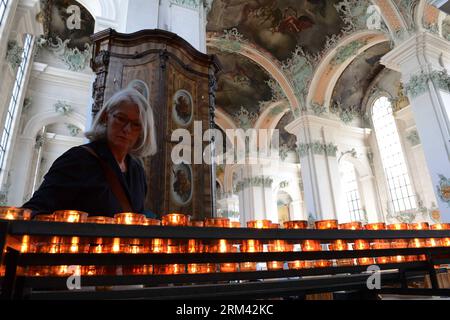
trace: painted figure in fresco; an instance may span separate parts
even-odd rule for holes
[[[189,101],[187,97],[183,95],[180,95],[177,99],[175,106],[175,109],[179,118],[181,118],[185,123],[189,122],[189,121],[191,117],[191,109]]]
[[[173,189],[175,192],[181,199],[184,202],[188,201],[189,197],[190,197],[191,185],[190,177],[189,177],[187,172],[186,171],[181,169],[178,169],[173,171],[175,178],[175,180],[173,184]]]
[[[247,1],[239,0],[215,0],[208,16],[208,31],[221,32],[225,29],[236,28],[243,36],[269,52],[280,61],[290,58],[297,45],[302,46],[309,52],[314,53],[322,49],[326,41],[326,37],[336,33],[343,27],[343,22],[334,6],[339,0],[251,0]]]
[[[49,35],[55,41],[57,37],[61,38],[63,40],[71,39],[68,45],[71,49],[76,47],[80,50],[85,50],[85,43],[91,43],[90,36],[94,31],[95,20],[86,9],[75,0],[54,0],[50,3],[52,4],[51,13],[51,19]],[[80,7],[80,28],[71,30],[67,28],[67,20],[71,14],[66,11],[72,5]]]
[[[314,22],[312,19],[305,15],[298,16],[298,13],[296,9],[290,6],[283,10],[283,18],[275,29],[275,31],[285,33],[298,33],[314,26]]]

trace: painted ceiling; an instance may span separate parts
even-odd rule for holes
[[[287,112],[281,119],[276,127],[279,131],[280,137],[280,146],[286,145],[285,146],[290,150],[296,150],[297,139],[295,135],[291,134],[285,130],[285,127],[294,120],[294,116],[292,112]]]
[[[355,108],[360,111],[362,101],[370,85],[375,78],[384,68],[380,63],[380,59],[390,50],[390,44],[385,42],[374,46],[362,53],[349,65],[341,76],[334,89],[333,98],[334,102],[339,102],[343,108]]]
[[[236,28],[246,39],[269,52],[280,61],[290,58],[296,46],[302,46],[306,52],[313,54],[318,52],[324,47],[327,37],[340,32],[344,24],[334,6],[340,0],[252,0],[248,1],[238,0],[215,0],[209,13],[208,17],[207,32],[222,32],[226,29]]]
[[[81,51],[84,51],[86,43],[91,43],[90,36],[94,33],[95,21],[94,19],[87,9],[75,0],[41,0],[41,5],[46,13],[45,17],[41,17],[44,23],[45,35],[53,40],[51,41],[56,43],[56,39],[66,40],[70,39],[67,45],[70,48],[77,48]],[[71,13],[67,13],[67,9],[72,5],[76,5],[80,10],[80,20],[79,28],[67,28],[68,20],[71,16]]]
[[[227,112],[232,117],[240,111],[242,106],[251,113],[259,113],[259,101],[265,101],[270,100],[272,95],[271,90],[266,81],[270,80],[271,76],[255,63],[241,55],[222,52],[213,48],[209,53],[217,55],[222,65],[223,70],[218,79],[218,87],[216,95],[216,104]]]

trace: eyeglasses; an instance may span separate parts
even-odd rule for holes
[[[122,115],[118,114],[114,114],[112,115],[114,119],[114,120],[119,126],[124,127],[130,124],[131,128],[131,130],[137,132],[142,130],[142,126],[140,122],[138,121],[133,121]]]

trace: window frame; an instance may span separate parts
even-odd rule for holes
[[[1,180],[3,180],[9,152],[10,152],[12,135],[17,121],[20,98],[23,93],[27,70],[32,59],[32,55],[34,44],[34,36],[30,34],[24,34],[22,61],[17,70],[14,82],[14,86],[11,92],[11,95],[6,112],[6,116],[3,120],[0,141],[0,174]]]
[[[416,211],[418,207],[417,198],[417,193],[415,189],[414,180],[412,177],[407,155],[398,126],[395,116],[395,112],[391,101],[392,97],[387,93],[383,92],[371,98],[369,102],[370,107],[368,111],[370,118],[372,129],[375,135],[376,148],[380,159],[381,168],[383,175],[388,198],[388,203],[394,214],[398,214],[406,212]],[[403,161],[402,162],[388,168],[390,170],[395,167],[402,166],[404,165],[404,174],[390,177],[389,176],[378,138],[377,129],[375,128],[374,117],[374,109],[377,102],[382,98],[386,98],[390,104],[391,110],[392,110],[391,114],[395,128]],[[405,209],[400,210],[400,200],[405,205]],[[406,209],[406,203],[408,200],[411,208]],[[409,186],[405,180],[405,176],[407,176],[409,181]],[[403,178],[403,183],[397,181],[401,178]],[[402,195],[404,190],[406,192],[406,196]],[[397,196],[400,192],[401,197]],[[410,189],[408,195],[408,188]],[[394,200],[394,193],[396,197]]]
[[[343,182],[345,184],[343,187],[343,194],[345,203],[348,210],[346,213],[350,219],[351,222],[360,222],[364,221],[365,217],[365,212],[364,199],[362,196],[361,187],[359,179],[359,174],[357,168],[353,162],[347,159],[340,159],[339,164],[339,169],[341,177],[341,186]],[[348,173],[343,164],[347,162],[347,166],[351,166],[352,170],[354,173],[354,179],[350,182],[344,179],[346,173]],[[347,187],[349,183],[353,183],[356,187],[351,190],[348,190]]]
[[[0,0],[0,27],[2,26],[4,18],[5,18],[7,9],[8,9],[9,0]]]

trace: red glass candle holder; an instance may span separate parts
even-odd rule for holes
[[[125,239],[113,238],[113,253],[143,253],[143,242],[139,239]],[[119,213],[113,216],[117,224],[128,225],[143,225],[146,223],[146,219],[145,215],[129,212]]]
[[[202,220],[190,220],[189,222],[189,226],[194,227],[204,227],[204,221]]]
[[[184,264],[170,264],[166,265],[154,265],[153,270],[154,270],[154,274],[169,274],[167,275],[174,274],[182,274],[186,273],[186,265]]]
[[[161,221],[157,219],[148,218],[147,217],[144,221],[143,225],[148,226],[161,226]]]
[[[304,220],[294,220],[292,221],[288,221],[284,222],[284,227],[287,229],[307,229],[308,227],[308,222]],[[313,266],[313,262],[311,261],[298,260],[294,261],[289,261],[288,264],[288,268],[291,269],[301,269],[311,267]],[[288,244],[288,247],[289,251],[293,251],[300,250],[301,247],[300,244]]]
[[[31,210],[23,208],[0,206],[0,220],[31,220]],[[31,241],[29,236],[20,236],[18,237],[9,237],[9,245],[20,251],[24,253],[27,252],[31,252],[35,251],[33,243]]]
[[[146,219],[145,215],[141,214],[133,213],[129,212],[125,212],[123,213],[119,213],[113,216],[117,224],[134,225],[144,225],[146,221]]]
[[[252,221],[248,221],[247,223],[247,227],[249,228],[264,229],[270,229],[272,225],[272,221],[268,220],[256,220]]]
[[[7,220],[31,220],[31,211],[30,209],[14,207],[2,206],[0,206],[0,219]]]
[[[250,239],[246,240],[243,240],[241,245],[240,247],[242,252],[248,253],[263,252],[263,247],[262,243],[258,240]],[[256,271],[256,262],[241,262],[240,265],[240,271]]]
[[[165,226],[188,226],[190,218],[190,216],[184,214],[174,213],[169,213],[171,214],[164,215],[162,218],[162,225]]]
[[[431,229],[434,230],[450,230],[450,223],[442,223],[440,224],[435,224],[431,226]],[[442,246],[446,247],[450,246],[450,238],[448,237],[444,238],[439,239],[439,243],[441,247]]]
[[[104,238],[99,237],[95,238],[89,238],[89,253],[94,253],[98,254],[105,253],[110,253],[112,250],[112,246],[113,242],[112,238]],[[116,220],[114,218],[110,217],[97,216],[87,217],[87,223],[100,224],[115,224]],[[87,266],[92,268],[95,266]]]
[[[230,226],[230,220],[227,218],[207,218],[206,220],[205,218],[204,225],[206,227],[214,227],[229,228]]]
[[[372,249],[389,249],[391,248],[390,243],[388,240],[376,240],[372,245]],[[383,256],[381,256],[376,258],[376,263],[381,264],[385,264],[390,262],[391,261],[391,257]]]
[[[338,229],[338,221],[336,220],[322,220],[320,221],[316,221],[315,224],[316,229],[321,230],[333,230]],[[315,266],[318,267],[325,267],[332,266],[333,262],[329,260],[319,260],[315,262]]]
[[[327,230],[338,229],[338,221],[336,220],[322,220],[320,221],[316,221],[315,224],[315,228],[319,230]]]
[[[261,241],[252,239],[243,240],[241,246],[241,252],[250,253],[259,252],[263,252],[263,245]],[[247,227],[250,228],[263,229],[267,229],[271,228],[272,222],[269,220],[255,220],[247,222]],[[245,262],[240,264],[240,271],[256,271],[257,262]]]
[[[358,239],[356,241],[355,239],[354,247],[353,245],[354,250],[370,250],[370,242],[366,240]],[[375,259],[371,257],[361,257],[363,258],[358,258],[357,261],[358,265],[371,265],[375,263]]]
[[[426,247],[429,240],[431,240],[432,239],[418,238],[414,238],[409,241],[409,247],[412,248],[421,248]],[[421,223],[417,223],[409,224],[409,229],[412,230],[429,230],[430,228],[429,224],[427,222],[423,222]],[[425,255],[419,255],[417,256],[407,256],[407,261],[411,262],[414,261],[421,261],[427,258],[426,257]]]
[[[210,241],[206,246],[205,244],[205,249],[207,252],[218,253],[229,253],[233,252],[234,248],[231,241],[223,239],[215,240]],[[205,219],[204,224],[205,227],[224,228],[231,228],[231,221],[227,218],[223,218],[217,217],[219,218],[209,218]],[[222,272],[235,272],[237,269],[237,263],[222,263],[217,265],[217,268]]]
[[[301,250],[305,252],[316,251],[322,251],[322,247],[320,241],[314,240],[302,240],[300,246],[301,246]],[[313,268],[314,266],[318,266],[320,267],[325,265],[330,267],[331,263],[331,262],[327,260],[320,260],[314,261],[310,260],[312,261],[302,261],[301,265],[302,264],[303,264],[305,268]],[[298,262],[293,262],[296,263],[298,266]]]
[[[230,223],[230,227],[233,228],[241,228],[241,225],[239,221],[231,221]]]
[[[70,210],[59,210],[61,211],[56,211],[53,213],[56,222],[77,223],[84,223],[86,222],[88,217],[88,213],[80,211]]]
[[[144,221],[144,225],[147,226],[161,226],[161,220],[157,219],[147,218]],[[153,239],[149,239],[151,240],[140,240],[144,242],[143,252],[146,253],[153,252],[152,249],[152,245]],[[161,241],[163,240],[161,239],[160,239]]]
[[[389,241],[380,239],[375,239],[371,245],[372,250],[373,249],[389,249],[390,245]],[[366,224],[364,227],[365,230],[371,230],[375,231],[382,230],[386,230],[386,224],[384,223],[369,223],[371,224]],[[391,258],[387,257],[378,257],[375,259],[376,263],[384,264],[389,262]]]
[[[153,253],[162,253],[166,252],[166,245],[164,239],[154,238],[155,239],[151,239],[150,246],[150,252]]]
[[[295,220],[293,221],[288,221],[284,222],[284,228],[289,229],[307,229],[308,227],[308,221],[300,220]]]
[[[370,243],[368,240],[360,239],[356,239],[353,244],[353,249],[356,250],[370,250]],[[362,223],[360,222],[351,222],[349,223],[339,224],[339,229],[348,230],[362,230],[363,228]],[[363,258],[354,259],[353,262],[354,265],[368,265],[373,264],[375,260],[372,258],[367,257],[363,257]]]
[[[408,248],[408,240],[402,239],[394,239],[390,241],[391,245],[391,248],[396,249]],[[391,224],[387,226],[388,231],[389,230],[408,230],[408,224],[406,223],[394,223],[396,224]],[[391,258],[391,262],[396,263],[401,263],[406,261],[408,257],[401,255],[397,255],[399,256],[392,256]]]
[[[292,250],[292,246],[287,243],[287,241],[283,240],[270,240],[267,246],[267,251],[270,252],[285,252],[290,251]],[[278,270],[282,270],[284,267],[284,261],[271,261],[267,262],[267,268],[269,271]],[[279,228],[279,224],[272,224],[270,229],[277,229]]]
[[[348,241],[338,239],[338,240],[331,241],[333,242],[329,245],[329,250],[334,251],[345,251],[350,250],[350,245],[346,242]],[[355,264],[353,259],[336,259],[336,265],[339,266],[352,266]]]
[[[84,253],[88,252],[89,245],[85,238],[82,242],[79,237],[62,237],[59,246],[59,253]],[[60,210],[53,213],[56,222],[73,223],[83,223],[87,222],[88,217],[88,213],[80,211],[72,210]]]

